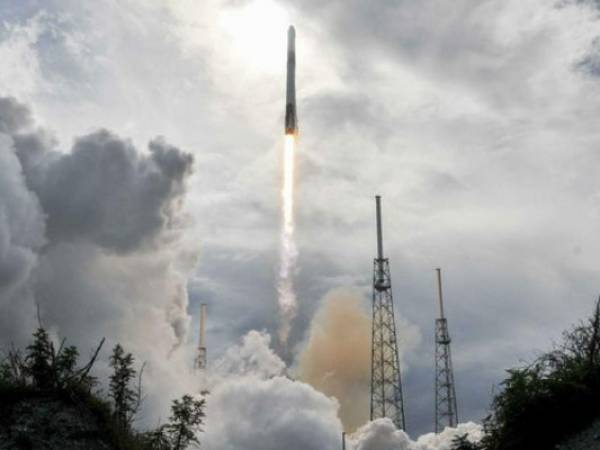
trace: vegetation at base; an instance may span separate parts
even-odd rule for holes
[[[125,430],[130,428],[134,417],[141,403],[142,398],[141,393],[141,375],[143,372],[143,365],[141,369],[137,388],[132,388],[132,383],[136,376],[136,371],[133,367],[134,359],[131,353],[126,353],[119,343],[114,348],[110,360],[110,366],[114,369],[110,377],[109,395],[113,402],[113,417],[116,424],[120,429]]]
[[[471,442],[468,438],[468,434],[461,434],[463,435],[458,435],[453,439],[452,444],[452,450],[477,450],[482,449],[478,443]]]
[[[540,356],[530,364],[524,367],[508,370],[508,377],[501,383],[502,389],[493,399],[490,416],[484,421],[484,436],[481,442],[475,445],[469,442],[466,436],[456,437],[453,450],[500,450],[553,449],[568,437],[587,427],[596,419],[600,417],[600,300],[599,298],[593,316],[563,334],[562,343],[553,350]]]
[[[191,444],[200,444],[197,433],[202,431],[205,403],[204,398],[196,399],[188,395],[172,401],[170,421],[154,430],[139,432],[133,429],[132,424],[143,399],[141,386],[144,364],[138,372],[134,367],[135,359],[118,344],[114,347],[110,359],[110,365],[113,370],[110,379],[108,399],[102,398],[96,390],[97,381],[90,372],[104,343],[104,338],[99,344],[89,362],[78,368],[79,352],[75,346],[65,346],[65,341],[56,349],[46,330],[40,326],[33,335],[33,341],[24,352],[12,348],[0,361],[0,417],[13,406],[25,400],[50,399],[81,407],[91,414],[102,431],[96,438],[115,450],[184,450]]]

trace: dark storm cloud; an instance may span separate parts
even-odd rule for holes
[[[47,233],[50,241],[71,240],[88,240],[108,249],[118,251],[129,251],[152,239],[171,221],[179,199],[183,192],[183,180],[191,173],[192,157],[158,138],[148,143],[149,156],[141,155],[128,140],[122,139],[106,130],[100,130],[77,139],[70,153],[62,154],[54,150],[56,144],[44,130],[34,130],[30,110],[12,98],[0,98],[0,131],[11,137],[22,167],[27,185],[38,197],[47,218]]]
[[[161,141],[154,141],[149,144],[150,157],[140,156],[130,143],[102,130],[77,140],[71,153],[63,156],[50,163],[42,180],[37,180],[33,184],[49,217],[48,230],[51,239],[68,240],[81,238],[88,239],[106,248],[121,251],[134,249],[147,239],[154,237],[171,217],[172,201],[181,194],[183,178],[189,173],[192,160],[190,155],[185,154]]]
[[[106,130],[100,130],[76,140],[71,152],[67,154],[42,154],[43,140],[36,134],[16,136],[16,146],[23,163],[30,187],[37,194],[48,217],[47,225],[49,238],[53,241],[66,240],[88,240],[108,249],[119,251],[130,251],[156,236],[172,217],[176,202],[183,190],[182,183],[191,170],[192,157],[158,139],[149,144],[149,156],[141,156],[129,141],[122,139]],[[30,157],[35,153],[37,158]]]

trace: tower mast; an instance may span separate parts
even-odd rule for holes
[[[377,243],[377,256],[374,260],[373,275],[372,318],[371,390],[370,409],[370,420],[386,417],[390,418],[398,429],[405,430],[405,422],[401,375],[398,351],[390,272],[388,259],[384,257],[381,214],[381,197],[376,195]]]
[[[206,310],[206,304],[202,303],[200,306],[199,331],[199,339],[198,352],[194,364],[194,368],[197,370],[204,370],[207,365],[207,352],[205,340],[205,332]]]
[[[441,269],[436,268],[437,276],[439,307],[440,318],[436,319],[435,354],[435,432],[440,433],[446,426],[455,427],[458,422],[457,404],[450,346],[451,342],[448,330],[447,320],[444,315],[443,296],[442,290]]]

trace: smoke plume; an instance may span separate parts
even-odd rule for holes
[[[36,325],[36,306],[39,306],[42,323],[56,338],[65,337],[85,354],[105,335],[108,343],[96,368],[101,379],[105,379],[107,354],[111,346],[119,342],[141,361],[147,362],[144,380],[147,396],[141,422],[155,425],[158,417],[167,415],[170,400],[184,392],[194,392],[197,388],[193,379],[186,375],[190,358],[183,347],[189,323],[187,312],[187,278],[196,263],[183,243],[181,204],[185,190],[185,182],[191,171],[192,157],[158,138],[150,142],[146,153],[139,152],[130,142],[106,130],[100,130],[78,138],[70,151],[59,150],[58,144],[49,132],[37,128],[29,108],[11,98],[0,98],[0,340],[25,345]]]
[[[298,375],[300,379],[310,384],[318,390],[337,399],[340,403],[340,417],[347,431],[353,430],[367,421],[369,409],[371,324],[370,316],[365,308],[367,304],[357,292],[349,289],[337,289],[332,291],[324,298],[320,309],[311,324],[308,342],[299,359]],[[419,335],[416,329],[401,322],[398,327],[399,345],[401,354],[412,349],[418,344]]]
[[[295,381],[285,377],[286,365],[270,348],[271,338],[265,332],[250,331],[239,344],[232,347],[209,368],[206,433],[202,437],[202,445],[210,450],[340,450],[342,425],[338,417],[338,401],[303,381]],[[365,424],[347,438],[347,450],[450,450],[453,438],[458,434],[468,433],[472,440],[481,439],[481,426],[472,423],[461,424],[455,429],[448,428],[438,435],[431,433],[420,437],[414,442],[405,432],[397,430],[389,419],[380,419]],[[344,301],[355,305],[348,308],[337,305],[340,313],[347,311],[348,318],[357,318],[361,312],[357,297],[342,291],[331,294],[333,304]],[[354,408],[359,409],[369,405],[355,404]]]
[[[354,292],[340,289],[329,293],[325,298],[321,307],[311,325],[308,342],[299,359],[299,378],[310,384],[318,390],[336,398],[340,403],[340,416],[347,430],[353,430],[367,421],[369,408],[370,350],[370,319],[362,304],[362,299]]]
[[[251,331],[242,339],[242,343],[229,349],[221,359],[213,365],[210,377],[206,429],[203,445],[210,449],[229,450],[338,450],[342,427],[337,415],[337,402],[304,383],[285,377],[285,364],[270,348],[271,337],[267,334]]]
[[[298,254],[294,234],[295,229],[294,212],[294,173],[296,140],[294,135],[287,134],[285,138],[283,164],[282,209],[282,223],[280,257],[280,267],[278,287],[278,300],[280,315],[279,341],[285,349],[291,329],[292,322],[297,313],[297,302],[293,284],[293,278]]]
[[[186,283],[196,261],[184,239],[182,201],[193,158],[159,138],[152,141],[145,152],[138,151],[131,142],[103,129],[76,139],[72,148],[62,152],[49,132],[37,128],[28,108],[12,99],[0,98],[0,340],[25,345],[36,325],[36,303],[40,308],[42,322],[55,338],[66,337],[85,354],[105,335],[108,341],[94,372],[103,381],[108,375],[108,349],[118,341],[136,356],[138,365],[147,362],[143,383],[145,399],[137,427],[154,426],[167,416],[171,398],[198,391],[198,380],[190,373],[193,350],[184,344],[189,324]],[[207,374],[208,398],[206,432],[200,438],[206,448],[225,450],[338,450],[342,427],[338,417],[339,397],[348,420],[361,421],[348,412],[351,399],[356,399],[355,409],[366,409],[365,392],[354,394],[368,374],[368,318],[356,296],[339,291],[329,295],[312,326],[308,346],[301,358],[301,373],[310,384],[286,378],[287,366],[270,348],[270,336],[253,330],[244,337],[241,344],[230,348]],[[386,422],[377,421],[361,427],[349,441],[349,450],[383,450],[382,443],[395,450],[443,450],[449,447],[425,442],[420,447]]]
[[[350,443],[350,449],[355,450],[451,450],[453,446],[452,442],[455,437],[467,434],[470,441],[477,442],[483,437],[483,431],[481,425],[470,422],[460,424],[455,428],[447,428],[439,434],[431,433],[420,436],[415,442],[403,431],[397,430],[390,419],[385,418],[373,421],[368,423],[355,432],[349,439]]]

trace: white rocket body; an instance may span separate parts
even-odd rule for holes
[[[288,30],[287,66],[286,97],[285,122],[285,134],[298,134],[298,124],[296,110],[295,74],[295,30],[293,26],[290,26]]]

